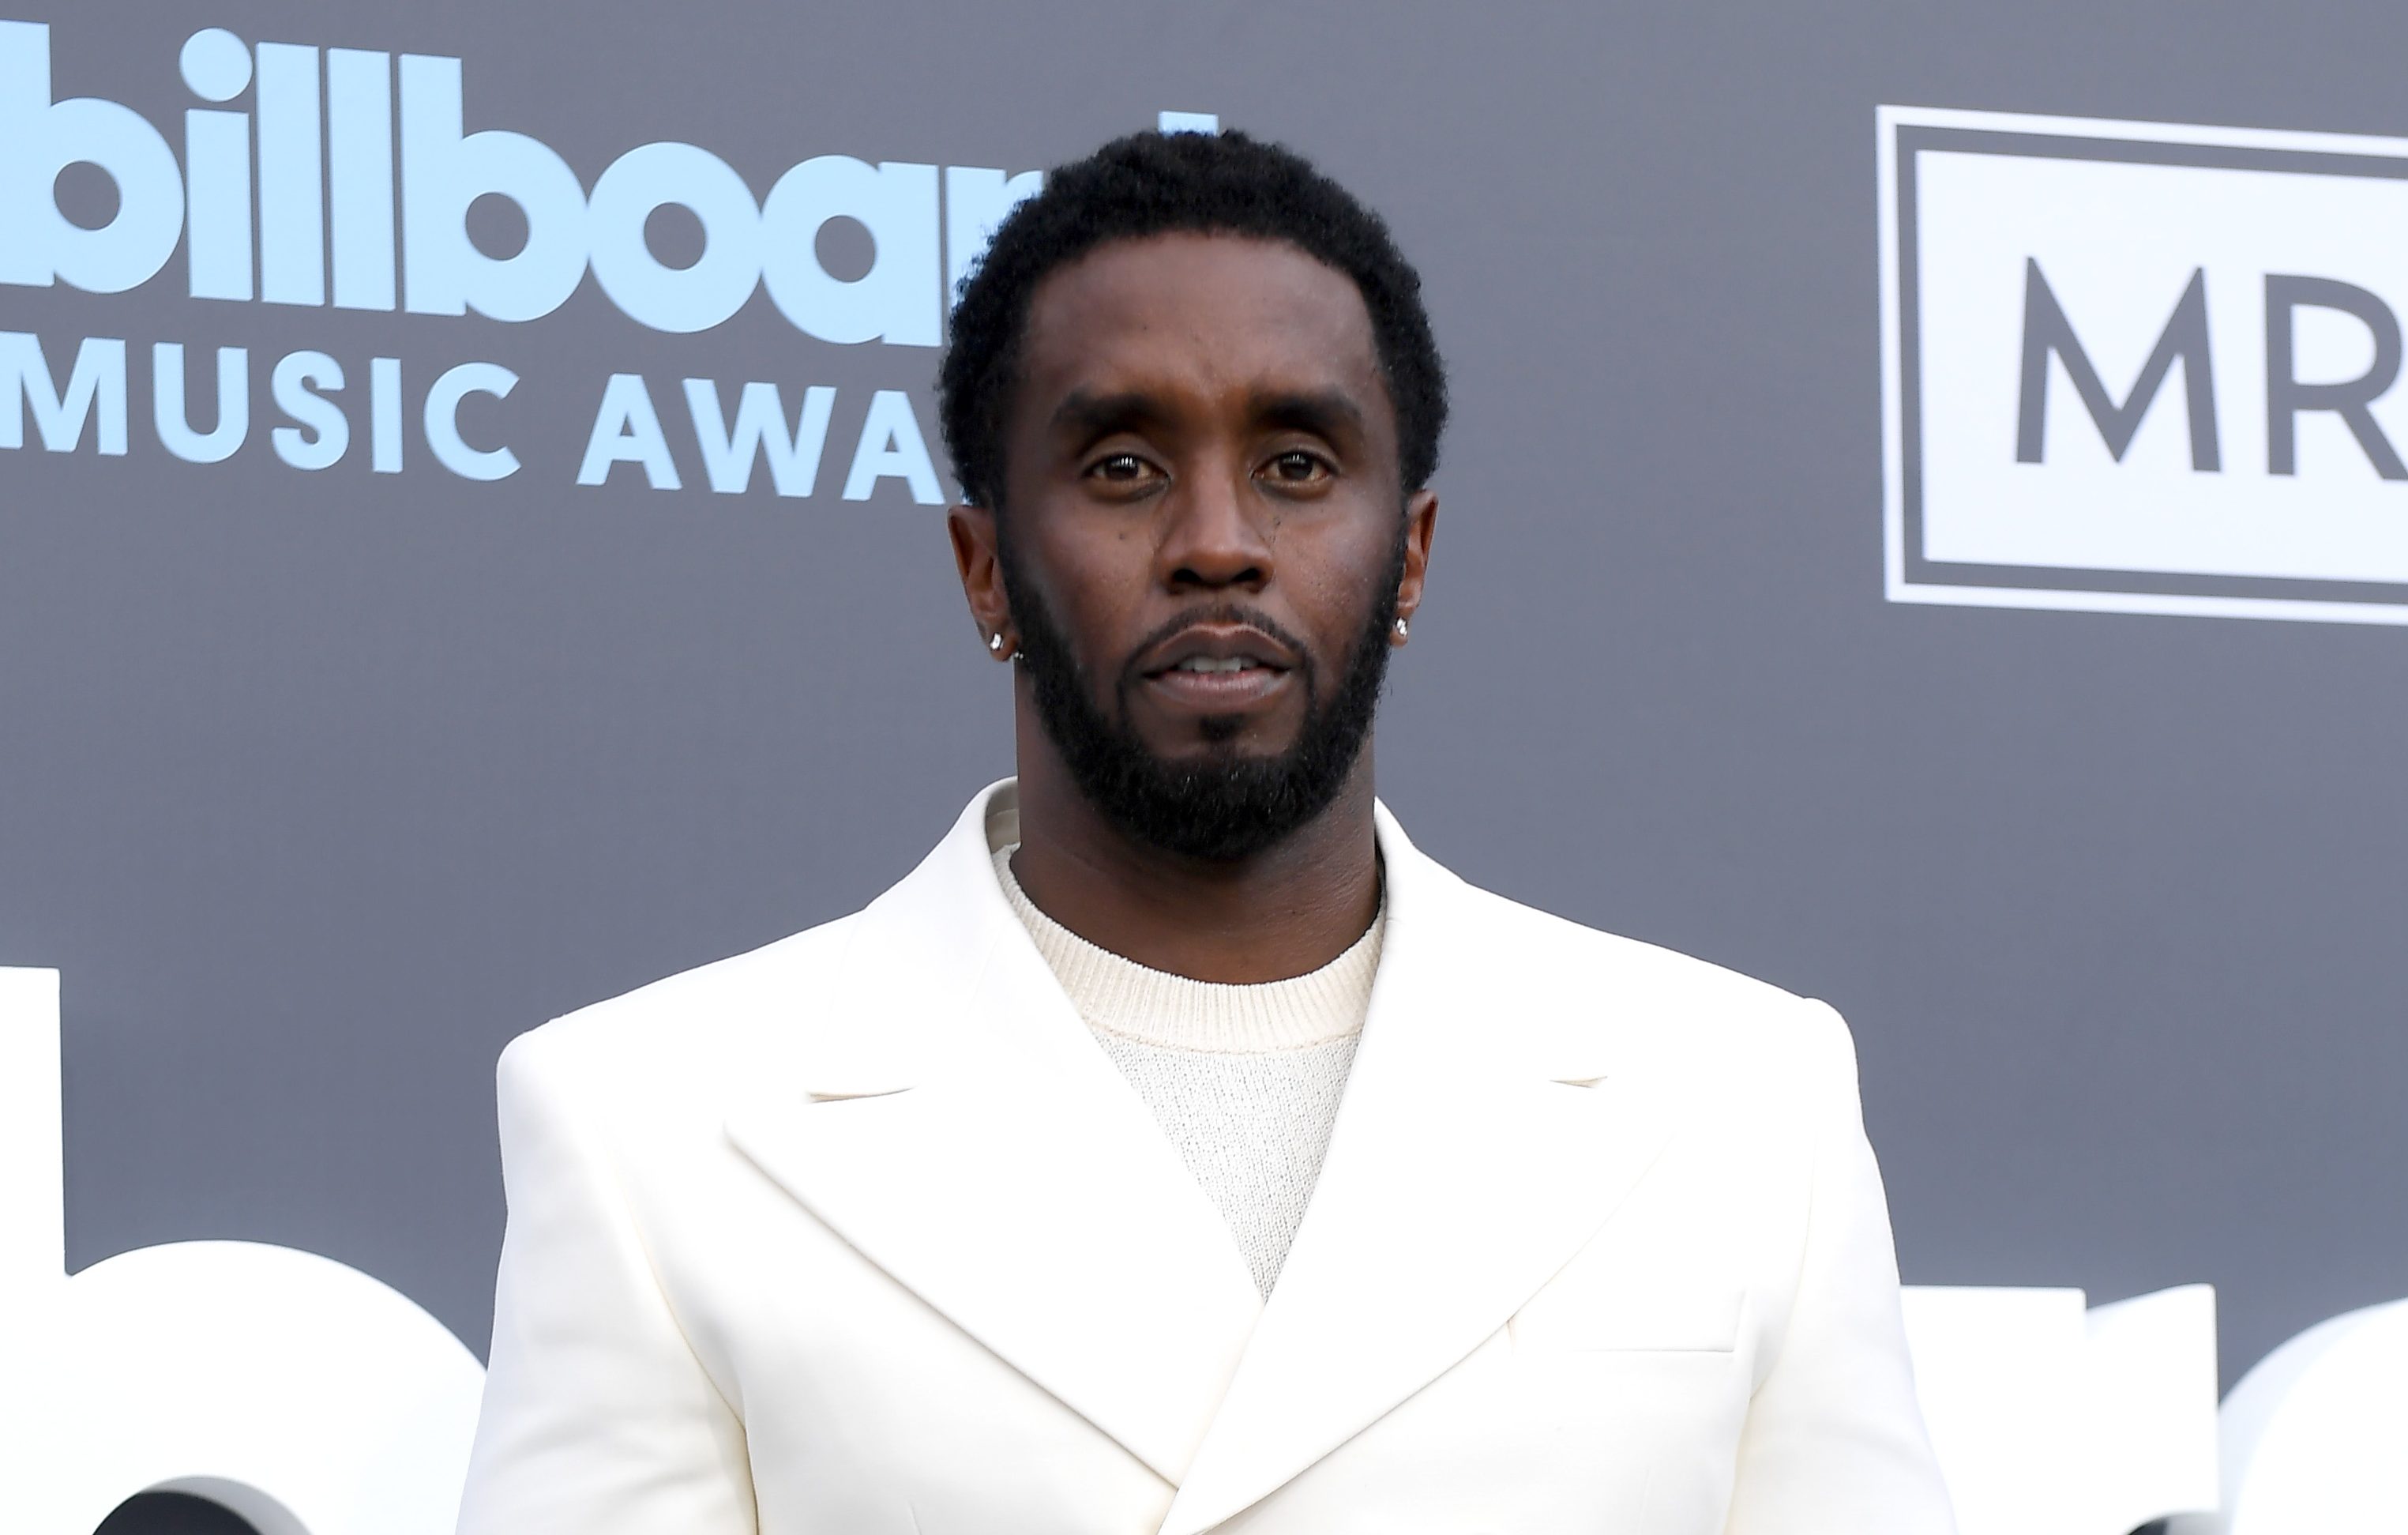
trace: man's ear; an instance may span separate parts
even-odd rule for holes
[[[967,603],[979,629],[980,643],[998,658],[1008,658],[1016,647],[1017,638],[1011,627],[1009,602],[1003,581],[996,519],[992,509],[964,504],[949,509],[947,526]]]
[[[1408,496],[1405,509],[1406,519],[1404,566],[1397,595],[1397,618],[1409,623],[1421,605],[1438,511],[1437,493],[1426,488]],[[1391,643],[1403,643],[1402,634],[1391,635]]]

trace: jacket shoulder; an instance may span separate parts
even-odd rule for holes
[[[1725,1060],[1813,1060],[1828,1068],[1837,1060],[1853,1078],[1855,1057],[1846,1025],[1831,1007],[1747,974],[1663,946],[1598,929],[1466,883],[1469,910],[1491,953],[1544,996],[1547,1010],[1573,1030],[1640,1027],[1668,1044]]]
[[[623,1083],[652,1092],[680,1080],[735,1067],[804,1023],[816,982],[840,962],[859,916],[857,912],[773,941],[756,949],[685,970],[571,1011],[516,1037],[503,1051],[499,1069],[504,1082],[527,1073],[596,1091]]]

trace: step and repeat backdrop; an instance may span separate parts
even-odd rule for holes
[[[509,1038],[560,1012],[855,909],[911,866],[976,787],[1010,770],[1007,690],[962,608],[941,525],[951,484],[930,395],[950,286],[1046,167],[1133,127],[1221,122],[1296,145],[1383,211],[1424,274],[1456,393],[1431,587],[1381,728],[1381,788],[1420,842],[1478,883],[1832,1000],[1852,1021],[1910,1283],[2081,1288],[2095,1301],[2212,1284],[2224,1384],[2307,1327],[2408,1293],[2407,621],[2408,121],[2396,84],[2408,12],[2348,4],[1792,7],[1106,3],[495,7],[0,0],[0,965],[58,969],[65,1270],[173,1241],[274,1242],[374,1276],[482,1354],[502,1220],[491,1067]]]

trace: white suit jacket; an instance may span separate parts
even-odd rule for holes
[[[1884,1194],[1860,1123],[1850,1037],[1830,1009],[1689,958],[1581,927],[1471,887],[1417,852],[1382,809],[1387,931],[1368,1017],[1319,1184],[1274,1294],[1263,1302],[1221,1217],[1069,1004],[998,889],[988,849],[1017,831],[1010,783],[984,791],[921,867],[860,913],[577,1012],[514,1041],[500,1063],[501,1135],[509,1208],[487,1391],[460,1525],[466,1535],[1945,1535],[1952,1521],[1914,1398]]]

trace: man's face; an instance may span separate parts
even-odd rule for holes
[[[1236,858],[1278,839],[1327,806],[1353,768],[1369,727],[1398,613],[1417,598],[1435,504],[1401,494],[1395,422],[1366,308],[1352,280],[1288,245],[1241,237],[1178,235],[1110,244],[1049,276],[1034,294],[1006,438],[1006,482],[996,567],[1039,720],[1088,798],[1140,839],[1199,857]]]

